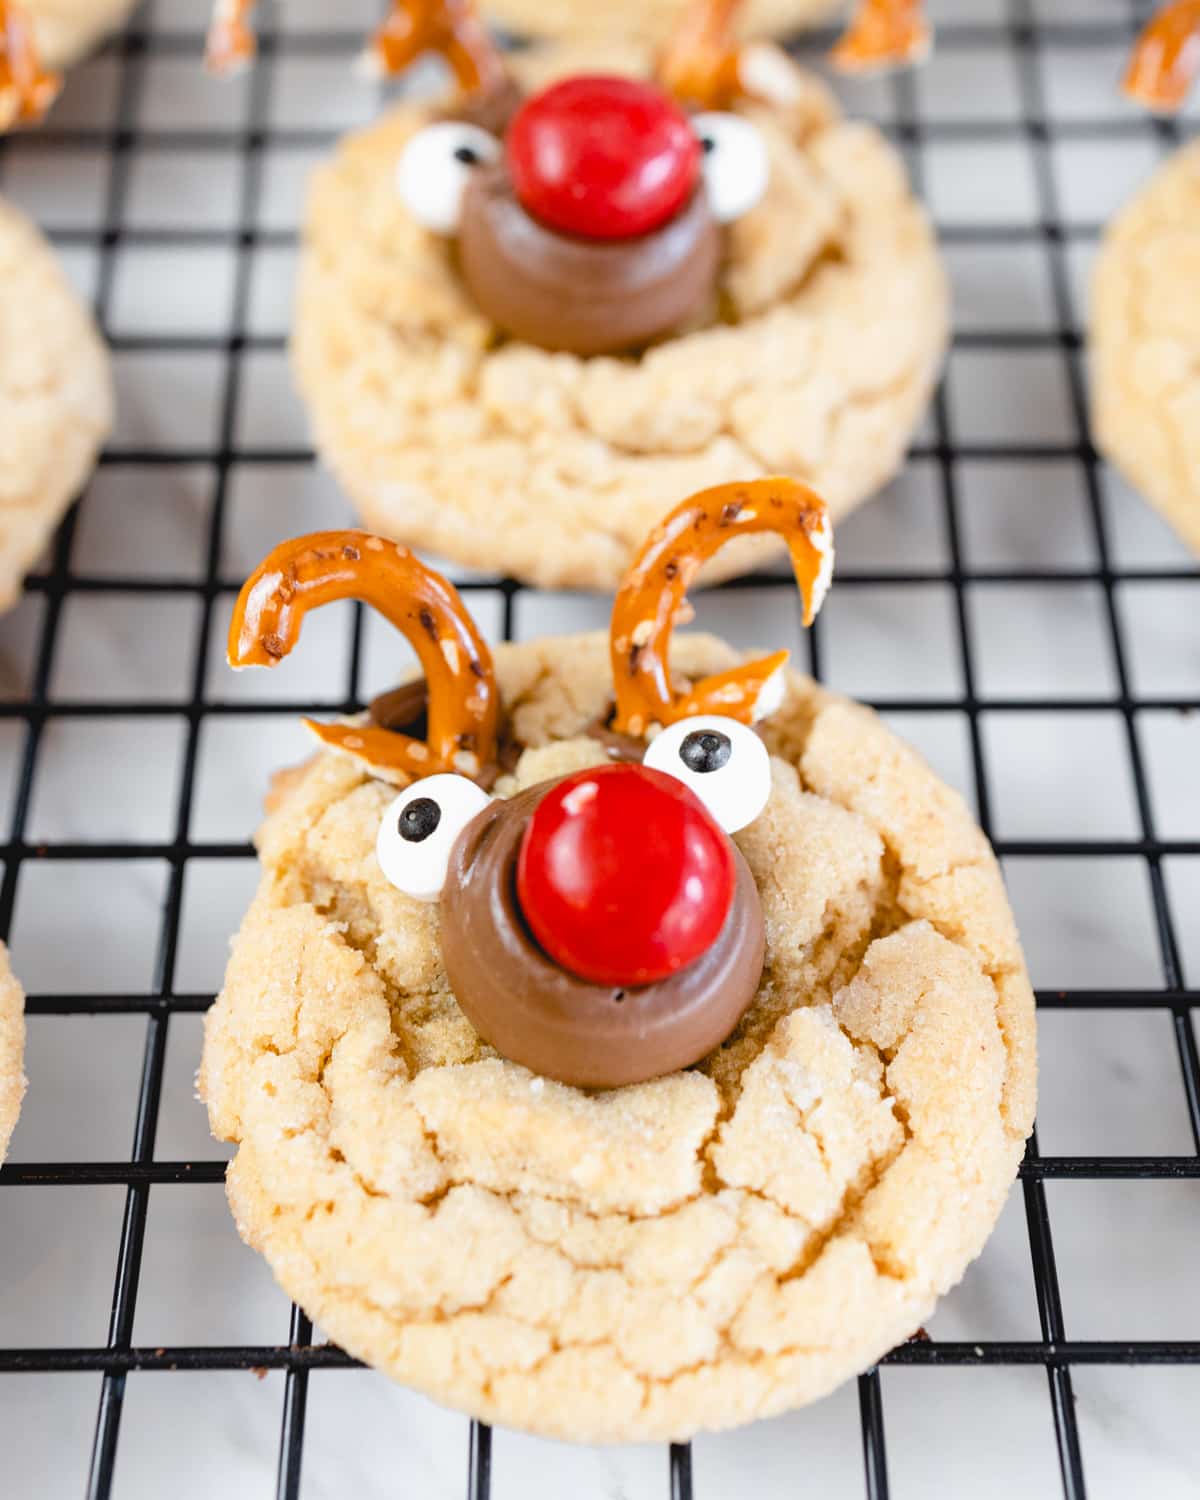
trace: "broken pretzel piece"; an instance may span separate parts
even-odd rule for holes
[[[736,536],[774,531],[786,540],[804,603],[803,624],[810,625],[818,612],[832,574],[833,544],[827,507],[817,494],[803,483],[779,476],[742,483],[727,483],[703,490],[681,504],[655,529],[628,572],[614,601],[610,645],[616,705],[613,730],[640,737],[650,729],[703,713],[717,713],[749,724],[773,710],[787,651],[703,679],[685,693],[677,694],[670,683],[669,656],[671,633],[680,616],[687,591],[707,559]]]
[[[371,605],[407,637],[419,658],[428,688],[428,731],[425,741],[380,726],[361,723],[320,724],[306,719],[306,725],[323,745],[365,764],[376,776],[403,786],[416,779],[447,771],[473,777],[486,771],[495,758],[499,706],[490,653],[456,590],[447,580],[418,561],[406,547],[363,532],[347,530],[311,534],[276,546],[244,584],[234,610],[229,632],[228,661],[234,668],[277,665],[296,645],[305,613],[337,599],[354,598]]]

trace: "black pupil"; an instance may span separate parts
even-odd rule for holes
[[[475,165],[480,161],[475,149],[467,145],[459,145],[453,153],[456,160],[465,165]]]
[[[700,137],[700,142],[702,150],[705,154],[711,154],[716,148],[716,142],[714,138],[708,135]]]
[[[441,820],[441,809],[437,802],[428,797],[415,799],[406,806],[399,815],[398,826],[400,835],[405,841],[417,843],[427,839],[437,828]]]
[[[691,732],[681,743],[679,753],[681,759],[688,769],[696,773],[708,773],[722,768],[729,760],[732,748],[730,739],[723,733],[711,730]]]

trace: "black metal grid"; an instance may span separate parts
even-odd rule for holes
[[[51,158],[64,147],[101,145],[113,160],[100,229],[54,234],[57,243],[99,246],[96,317],[109,332],[116,247],[129,241],[157,245],[232,245],[237,263],[232,333],[218,337],[109,337],[116,350],[213,351],[225,361],[217,447],[112,451],[103,463],[157,467],[204,461],[217,470],[203,578],[80,576],[70,566],[78,509],[62,524],[47,568],[26,582],[45,601],[28,698],[0,705],[0,716],[26,726],[0,893],[0,930],[8,932],[22,871],[30,861],[159,858],[170,868],[152,987],[144,994],[31,994],[29,1015],[143,1014],[145,1042],[132,1145],[127,1161],[11,1163],[0,1170],[0,1184],[123,1185],[126,1191],[107,1340],[101,1347],[0,1348],[0,1372],[93,1372],[103,1377],[86,1493],[97,1500],[111,1493],[128,1371],[282,1369],[287,1373],[280,1427],[277,1494],[300,1494],[309,1371],[354,1364],[334,1346],[312,1342],[312,1323],[294,1307],[287,1345],[138,1348],[132,1341],[149,1196],[155,1184],[221,1182],[224,1161],[153,1159],[171,1016],[205,1010],[212,995],[181,992],[175,982],[184,873],[189,861],[253,856],[249,844],[197,842],[190,833],[199,729],[215,703],[206,693],[210,616],[241,580],[221,575],[219,559],[232,465],[312,460],[304,449],[252,447],[235,442],[235,418],[247,351],[282,349],[282,340],[246,332],[251,255],[256,246],[293,244],[292,235],[257,228],[254,211],[268,145],[331,145],[331,131],[269,129],[267,107],[274,64],[283,54],[352,58],[362,37],[350,29],[300,35],[276,34],[267,15],[245,123],[235,130],[136,131],[136,101],[148,56],[198,56],[200,35],[161,35],[137,21],[111,49],[119,60],[121,107],[108,132],[50,127],[19,147]],[[1029,242],[1045,247],[1052,271],[1055,329],[1045,333],[962,333],[956,348],[1060,350],[1068,369],[1073,432],[1064,442],[1021,446],[953,443],[944,389],[935,400],[933,438],[912,451],[936,465],[950,559],[948,568],[841,571],[840,590],[941,583],[952,588],[965,691],[957,697],[891,697],[875,706],[914,714],[957,710],[966,717],[977,802],[983,827],[991,831],[991,801],[980,715],[1107,710],[1120,715],[1136,797],[1138,834],[1128,839],[996,839],[1000,855],[1137,857],[1148,870],[1161,974],[1159,988],[1039,991],[1039,1007],[1056,1010],[1154,1009],[1171,1016],[1194,1151],[1170,1156],[1046,1156],[1031,1140],[1021,1175],[1041,1338],[974,1344],[914,1339],[887,1356],[886,1366],[1036,1365],[1046,1372],[1064,1496],[1080,1500],[1089,1492],[1072,1388],[1074,1366],[1200,1363],[1200,1342],[1192,1340],[1079,1340],[1066,1333],[1045,1184],[1048,1180],[1200,1178],[1200,1063],[1191,1019],[1200,991],[1184,984],[1177,924],[1161,866],[1165,857],[1200,854],[1200,840],[1163,839],[1156,831],[1139,720],[1146,710],[1196,711],[1200,696],[1137,694],[1129,672],[1129,647],[1115,588],[1122,582],[1200,582],[1196,567],[1116,567],[1085,410],[1079,331],[1069,301],[1067,247],[1095,237],[1101,226],[1066,223],[1058,198],[1049,150],[1059,137],[1112,141],[1144,125],[1115,119],[1053,121],[1044,96],[1038,54],[1050,43],[1099,48],[1128,43],[1147,6],[1132,2],[1127,22],[1069,16],[1048,24],[1027,0],[1011,0],[999,24],[945,24],[937,36],[940,49],[1010,47],[1018,60],[1022,107],[1017,124],[920,118],[909,74],[892,79],[896,137],[919,178],[924,141],[1024,139],[1035,162],[1038,213],[1032,226],[981,225],[948,229],[944,242],[993,246]],[[82,591],[126,598],[167,593],[198,597],[203,613],[185,702],[186,746],[173,832],[165,842],[31,844],[25,836],[40,745],[50,719],[164,713],[161,702],[66,701],[49,690],[65,600]],[[979,692],[967,593],[1006,583],[1040,586],[1066,582],[1099,585],[1117,682],[1115,695],[1065,699],[984,696]],[[1097,567],[971,568],[963,557],[956,463],[1071,458],[1083,472]],[[123,226],[132,150],[146,144],[199,151],[236,149],[245,165],[233,229],[132,230]],[[865,1493],[876,1500],[890,1493],[880,1373],[873,1369],[858,1379]],[[491,1432],[476,1422],[464,1457],[471,1500],[489,1495],[492,1471]],[[693,1494],[692,1450],[683,1444],[663,1455],[670,1496],[685,1500]],[[356,613],[341,709],[357,709],[363,621]],[[505,638],[512,637],[519,586],[494,578],[465,586],[503,592]],[[1155,127],[1165,149],[1181,139],[1185,127],[1163,122]],[[812,670],[821,675],[822,634],[808,638]],[[272,713],[310,712],[314,705],[270,702]],[[220,702],[222,714],[261,710],[262,705]],[[829,34],[804,41],[806,56],[829,44]],[[791,588],[776,577],[762,577],[761,589]]]

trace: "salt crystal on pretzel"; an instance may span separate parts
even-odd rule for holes
[[[831,581],[834,557],[831,527],[825,502],[804,483],[779,476],[741,483],[723,484],[698,492],[673,510],[652,534],[627,573],[613,605],[610,645],[616,705],[613,730],[635,736],[697,714],[718,713],[745,723],[753,723],[779,705],[787,650],[703,679],[685,693],[675,693],[669,676],[670,635],[685,605],[685,594],[706,560],[736,536],[774,531],[786,540],[804,604],[803,624],[810,625],[820,608]]]
[[[304,723],[325,747],[364,763],[374,775],[400,785],[443,771],[475,777],[488,768],[495,758],[499,707],[490,653],[455,588],[444,578],[418,561],[406,547],[357,530],[312,533],[274,548],[243,586],[234,609],[229,632],[228,660],[231,667],[274,666],[293,650],[306,612],[337,599],[354,598],[371,605],[407,637],[420,660],[428,687],[428,732],[425,742],[380,726],[356,722],[325,725],[308,720]]]

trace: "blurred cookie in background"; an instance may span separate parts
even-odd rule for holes
[[[0,198],[0,609],[15,603],[24,574],[35,561],[91,471],[113,420],[113,396],[108,356],[89,311],[69,283],[51,246],[29,220]]]
[[[653,44],[666,42],[688,9],[689,0],[487,0],[486,9],[490,19],[515,35],[542,38],[607,38]],[[737,18],[737,32],[744,38],[787,35],[830,19],[841,8],[840,0],[748,0]]]
[[[9,965],[8,949],[0,942],[0,1163],[4,1159],[26,1087],[23,1065],[25,1032],[24,1021],[24,994]]]
[[[1194,142],[1168,158],[1108,226],[1096,265],[1092,287],[1090,346],[1093,395],[1092,419],[1097,446],[1165,517],[1191,549],[1200,554],[1200,294],[1200,142]]]

